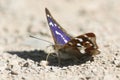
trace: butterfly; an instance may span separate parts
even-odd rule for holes
[[[94,33],[86,33],[82,35],[76,36],[78,37],[73,37],[66,32],[58,23],[53,17],[47,8],[45,8],[46,15],[48,24],[50,28],[50,32],[51,31],[54,42],[55,43],[53,47],[54,47],[55,51],[60,59],[80,59],[84,56],[86,55],[90,56],[95,55],[100,53],[100,50],[99,52],[98,47],[96,41],[96,37]]]

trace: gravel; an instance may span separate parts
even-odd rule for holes
[[[0,3],[0,80],[120,80],[120,36],[119,38],[120,30],[120,18],[120,8],[119,10],[120,4],[119,6],[120,2],[119,0],[114,1],[114,0],[74,0],[76,1],[68,0],[57,1],[53,0],[52,1],[46,0],[47,1],[36,0],[10,0],[12,1],[6,0],[1,0]],[[43,41],[38,40],[28,37],[31,34],[43,39],[53,42],[50,31],[48,27],[47,22],[45,15],[45,11],[44,10],[46,6],[51,12],[54,17],[70,34],[74,36],[79,36],[77,35],[89,32],[93,32],[95,33],[97,37],[97,41],[99,48],[101,52],[99,55],[93,56],[92,60],[87,61],[82,63],[77,63],[77,64],[70,60],[63,60],[61,61],[62,65],[58,67],[58,63],[57,58],[53,57],[55,56],[50,55],[48,61],[46,61],[46,57],[48,52],[50,52],[45,48],[51,44],[49,44]]]

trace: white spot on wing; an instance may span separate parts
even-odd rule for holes
[[[75,39],[81,41],[79,42],[83,42],[82,38],[75,38]]]
[[[83,36],[87,38],[89,36],[85,35]]]
[[[78,38],[74,38],[77,40],[78,40]]]
[[[52,22],[49,23],[50,26],[54,26]]]
[[[91,37],[88,37],[89,40],[91,40]]]
[[[86,43],[89,43],[89,41],[86,41]]]
[[[90,46],[94,45],[90,43]]]
[[[79,42],[83,42],[82,38],[75,38],[75,39],[81,41]]]
[[[83,40],[81,38],[77,39],[81,42],[83,42]]]
[[[54,26],[56,26],[58,25],[54,23]]]
[[[81,49],[80,52],[83,54],[85,54],[85,49]]]
[[[66,44],[68,41],[67,40],[63,38]]]
[[[77,43],[77,46],[81,46],[81,44],[79,43]]]
[[[51,16],[47,14],[47,17],[49,17]]]
[[[68,44],[72,45],[74,44],[70,42]]]
[[[57,31],[55,31],[55,33],[61,36],[65,43],[69,42],[64,38],[62,34]]]
[[[82,46],[83,47],[78,47],[79,50],[81,54],[85,54],[86,53],[85,50],[86,48]]]

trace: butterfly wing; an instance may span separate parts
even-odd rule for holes
[[[48,23],[49,26],[54,40],[56,46],[57,45],[63,45],[70,41],[72,37],[68,34],[66,32],[56,21],[52,16],[46,7],[45,12],[46,10],[46,15]]]
[[[100,53],[100,50],[99,52],[98,47],[96,43],[96,37],[94,33],[87,33],[76,37],[72,39],[66,44],[64,46],[61,50],[63,52],[67,54],[69,54],[73,56],[74,56],[79,59],[85,55],[89,55],[90,56],[95,55]]]
[[[52,16],[48,10],[46,7],[45,12],[46,10],[46,15],[48,23],[49,26],[55,43],[55,47],[57,50],[59,54],[60,52],[60,56],[62,59],[62,54],[64,59],[66,58],[65,55],[68,55],[70,57],[77,57],[75,58],[79,59],[85,55],[91,55],[89,56],[93,55],[101,53],[100,52],[98,49],[98,47],[96,43],[96,37],[94,33],[88,33],[78,36],[74,38],[72,37],[68,34],[66,32],[56,21]]]

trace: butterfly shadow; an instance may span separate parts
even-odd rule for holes
[[[80,65],[86,63],[88,61],[92,62],[93,60],[94,62],[94,58],[91,56],[85,55],[80,59],[72,59],[62,60],[60,61],[60,65],[61,67],[68,66]]]
[[[38,62],[38,63],[42,61],[42,60],[46,60],[46,58],[48,54],[42,50],[35,50],[31,51],[5,51],[8,53],[12,55],[17,55],[17,56],[26,60],[29,59],[35,61],[33,62]],[[91,60],[89,61],[93,61],[93,57],[89,56],[87,56],[87,58],[80,59],[80,60],[76,62],[76,61],[70,59],[68,60],[60,60],[60,64],[58,64],[58,58],[53,56],[54,55],[49,55],[48,62],[49,62],[49,66],[58,66],[58,65],[62,67],[67,66],[68,66],[72,65],[70,66],[75,65],[79,65],[85,63],[85,62]]]
[[[30,51],[5,51],[8,53],[12,55],[17,55],[17,56],[26,60],[28,59],[32,60],[36,62],[40,62],[41,60],[45,60],[47,55],[43,50],[32,50]]]

